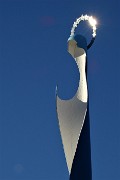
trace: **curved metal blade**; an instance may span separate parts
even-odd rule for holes
[[[57,112],[59,123],[60,130],[62,139],[63,146],[67,164],[69,172],[70,174],[71,170],[73,161],[77,147],[78,142],[81,130],[84,123],[84,119],[86,112],[87,107],[87,103],[85,103],[79,100],[78,99],[76,96],[70,100],[61,100],[57,95]]]
[[[80,76],[80,80],[78,89],[76,94],[72,99],[68,100],[61,100],[58,96],[57,94],[56,98],[57,108],[57,112],[59,124],[62,140],[65,155],[69,173],[71,173],[72,164],[73,162],[80,134],[81,131],[83,126],[86,112],[87,108],[87,98],[88,94],[87,91],[86,72],[86,53],[87,45],[86,40],[83,36],[79,35],[75,35],[77,36],[71,37],[69,38],[68,43],[68,52],[72,55],[76,62],[79,70],[81,74]]]

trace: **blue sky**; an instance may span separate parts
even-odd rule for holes
[[[95,16],[98,20],[98,27],[96,40],[93,46],[88,53],[88,65],[90,105],[91,141],[93,180],[120,180],[120,122],[120,69],[120,48],[119,46],[120,38],[119,34],[120,28],[119,16],[120,2],[111,0],[110,1],[68,0],[61,1],[55,0],[0,0],[0,180],[69,180],[68,172],[63,151],[56,113],[55,92],[56,83],[58,85],[59,97],[66,99],[73,97],[76,92],[78,84],[79,76],[78,70],[76,64],[71,56],[67,53],[67,40],[70,34],[70,30],[75,19],[83,14],[87,14]],[[78,28],[78,33],[82,32],[89,39],[91,31],[87,25],[84,33],[84,25]]]

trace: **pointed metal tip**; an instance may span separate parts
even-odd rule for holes
[[[56,92],[58,88],[58,85],[56,85]]]
[[[59,96],[58,95],[58,85],[56,85],[55,92],[55,97]]]

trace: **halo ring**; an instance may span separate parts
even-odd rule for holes
[[[71,30],[71,35],[69,36],[73,36],[75,32],[75,30],[80,22],[83,21],[88,21],[89,22],[91,26],[93,31],[92,38],[90,42],[87,46],[87,50],[88,49],[93,45],[96,35],[96,28],[97,30],[96,25],[97,24],[95,19],[91,16],[86,15],[82,15],[77,19],[76,20],[73,24],[73,26]]]

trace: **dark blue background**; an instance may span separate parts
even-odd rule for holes
[[[120,94],[120,49],[119,45],[120,39],[120,25],[119,16],[120,2],[111,0],[107,1],[103,0],[99,1],[95,0],[91,1],[87,0],[23,0],[0,0],[0,180],[69,180],[68,172],[63,151],[56,113],[55,92],[55,88],[57,83],[60,97],[66,99],[73,97],[76,92],[78,84],[79,76],[78,70],[75,62],[71,56],[67,53],[67,40],[70,34],[70,30],[75,19],[84,14],[94,15],[98,20],[98,28],[96,40],[93,46],[88,53],[88,70],[89,82],[90,104],[90,114],[92,157],[93,180],[120,180]],[[81,27],[76,31],[84,33],[89,39],[91,32],[89,25]]]

